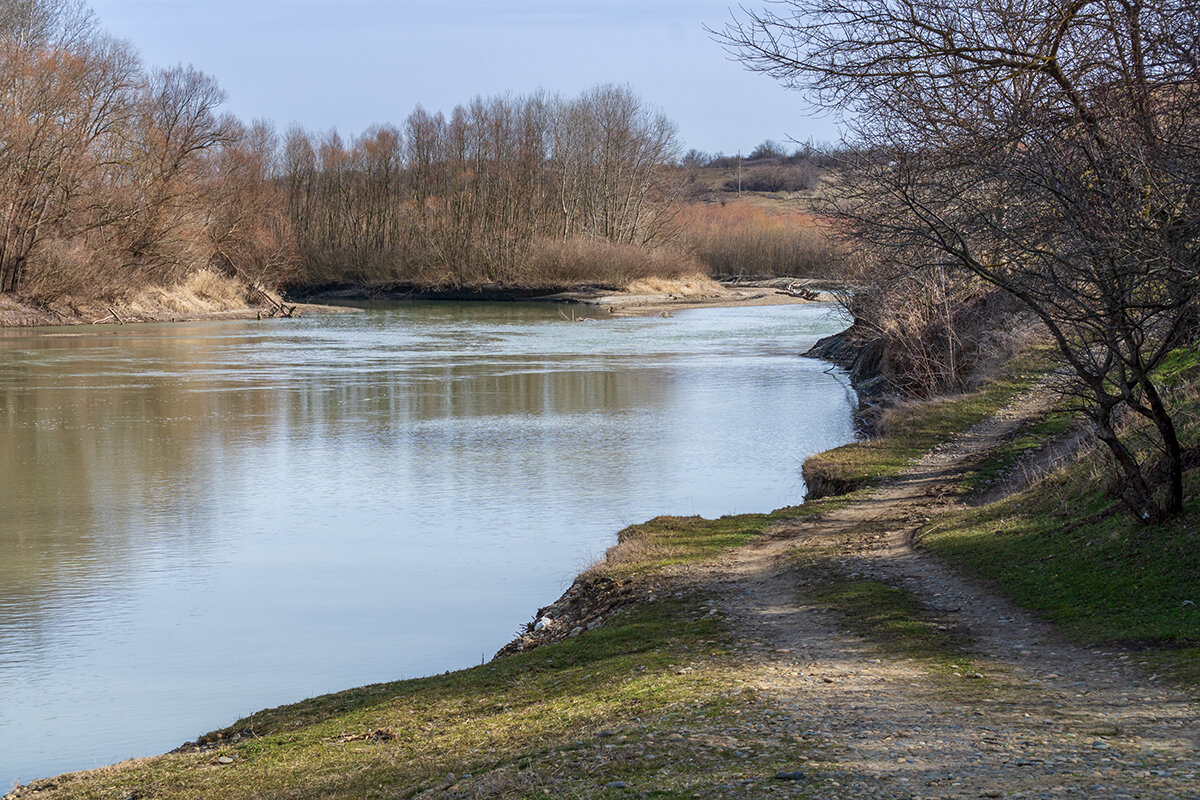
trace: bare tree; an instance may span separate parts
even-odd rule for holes
[[[834,209],[850,236],[893,252],[893,258],[915,270],[942,267],[963,270],[1014,295],[1045,325],[1074,374],[1098,433],[1119,466],[1125,500],[1139,517],[1154,521],[1182,509],[1183,456],[1170,403],[1154,374],[1170,350],[1195,334],[1200,251],[1200,69],[1194,44],[1200,39],[1200,8],[1186,0],[1027,2],[992,0],[960,5],[930,0],[785,0],[762,12],[746,11],[719,35],[746,64],[804,92],[811,104],[841,111],[864,155],[854,164],[853,179]],[[1118,421],[1131,412],[1155,431],[1155,446],[1147,451],[1133,445]]]
[[[126,177],[136,185],[135,205],[122,226],[128,267],[143,272],[149,279],[173,280],[204,260],[209,243],[206,231],[213,214],[203,195],[213,178],[208,155],[229,140],[237,125],[233,119],[218,113],[227,96],[214,79],[189,65],[154,72],[145,83],[139,103],[138,126],[131,147],[130,169]]]
[[[661,236],[671,219],[674,202],[682,186],[668,179],[666,173],[679,154],[675,125],[665,115],[646,107],[628,87],[607,85],[595,88],[575,100],[560,102],[554,125],[551,167],[555,175],[562,215],[564,238],[574,235],[595,236],[615,243],[646,244]]]
[[[294,234],[290,224],[284,200],[285,187],[280,183],[279,150],[278,138],[271,124],[259,120],[249,127],[239,124],[228,126],[227,138],[210,160],[211,171],[204,199],[212,214],[208,230],[214,266],[243,278],[250,284],[252,293],[262,292],[265,286],[287,277],[294,271],[297,259]]]
[[[73,2],[26,2],[6,7],[0,21],[0,167],[0,291],[17,291],[25,281],[31,257],[43,242],[67,228],[79,232],[104,222],[86,214],[89,188],[97,188],[102,171],[119,150],[134,100],[139,65],[126,47],[98,34],[89,13]]]

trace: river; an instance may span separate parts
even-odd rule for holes
[[[796,355],[845,324],[831,308],[815,305],[691,310],[672,317],[572,322],[545,304],[411,304],[288,321],[199,323],[0,332],[0,778],[0,794],[13,783],[163,751],[261,708],[358,685],[480,664],[609,546],[620,528],[663,513],[713,515],[770,509],[803,501],[802,462],[808,455],[851,440],[853,400],[841,371]]]

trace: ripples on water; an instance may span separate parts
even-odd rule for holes
[[[0,780],[0,791],[11,783],[162,751],[258,709],[342,688],[478,664],[614,541],[617,529],[661,513],[716,515],[769,509],[802,501],[802,459],[853,438],[845,378],[796,353],[844,325],[829,309],[813,306],[694,310],[674,317],[569,323],[548,306],[411,304],[364,314],[279,321],[0,333]]]

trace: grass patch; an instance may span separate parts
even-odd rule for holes
[[[63,777],[35,786],[49,796],[67,798],[118,797],[194,798],[199,797],[408,797],[425,789],[461,784],[462,797],[485,787],[490,796],[513,797],[580,792],[599,795],[605,782],[638,780],[658,766],[645,758],[630,764],[612,764],[595,734],[603,730],[630,731],[637,740],[656,734],[655,720],[685,711],[720,718],[740,697],[728,690],[740,679],[724,657],[728,650],[723,624],[690,600],[650,602],[622,616],[618,622],[572,640],[468,670],[430,678],[366,687],[261,712],[205,738],[219,746],[207,752],[174,754]],[[681,786],[699,778],[701,770],[680,769],[670,778]]]
[[[999,375],[987,381],[976,392],[933,400],[903,404],[888,411],[882,420],[879,437],[845,445],[811,457],[804,463],[804,478],[815,496],[836,495],[875,485],[881,480],[898,474],[912,462],[933,448],[988,418],[1053,370],[1052,350],[1047,346],[1039,346],[1023,352],[1010,360]]]
[[[1142,525],[1125,515],[1101,489],[1085,463],[1079,463],[1018,495],[983,507],[944,515],[928,524],[920,536],[923,546],[967,572],[985,579],[1023,606],[1058,624],[1076,642],[1121,650],[1154,652],[1159,663],[1185,682],[1200,684],[1200,525],[1200,501],[1193,497],[1182,515],[1162,525]],[[1195,474],[1189,475],[1189,491],[1194,495],[1200,482]]]
[[[1038,419],[994,452],[966,477],[964,488],[970,491],[980,491],[996,481],[1007,470],[1018,464],[1029,454],[1066,433],[1079,422],[1075,412],[1064,410],[1056,410]]]
[[[990,681],[984,681],[971,650],[971,639],[954,625],[945,624],[910,591],[875,580],[843,576],[844,568],[837,563],[838,547],[828,547],[799,553],[794,558],[795,567],[806,575],[805,601],[827,609],[837,617],[841,625],[861,637],[881,656],[918,662],[927,670],[938,691],[950,690],[964,699],[979,690],[990,693],[997,687]]]
[[[1163,524],[1147,525],[1131,518],[1112,496],[1112,469],[1101,452],[1087,454],[1015,496],[978,508],[946,514],[928,524],[921,533],[921,544],[964,571],[987,580],[1023,606],[1058,624],[1068,636],[1081,644],[1114,650],[1187,684],[1200,685],[1200,500],[1200,468],[1185,473],[1185,511]],[[1182,347],[1167,359],[1159,372],[1166,398],[1174,406],[1181,443],[1193,452],[1200,442],[1200,350]],[[1009,445],[973,479],[979,485],[1040,438],[1061,432],[1071,421],[1057,410]]]
[[[810,597],[838,613],[848,627],[891,655],[948,665],[952,660],[957,665],[967,664],[966,639],[951,630],[946,630],[931,620],[911,592],[876,581],[866,580],[834,580],[821,583]]]
[[[743,514],[711,519],[699,517],[660,516],[644,523],[628,527],[619,533],[618,544],[608,550],[605,561],[594,566],[592,570],[611,575],[629,576],[649,574],[675,565],[699,562],[714,557],[724,550],[744,545],[777,522],[818,514],[849,502],[845,497],[782,508],[767,514]]]

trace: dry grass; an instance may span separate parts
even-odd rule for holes
[[[630,568],[636,565],[648,563],[668,563],[680,560],[688,553],[688,549],[682,545],[640,536],[626,538],[606,551],[605,559],[593,564],[585,571],[585,575],[607,574],[615,569]]]
[[[703,298],[720,296],[724,291],[721,285],[707,275],[699,273],[675,278],[665,278],[653,277],[636,279],[625,286],[625,291],[634,294],[662,294],[680,297]]]
[[[707,272],[704,266],[691,255],[670,247],[648,248],[591,239],[572,239],[568,240],[544,240],[535,244],[523,263],[518,282],[530,286],[568,287],[580,284],[593,284],[619,288],[628,286],[636,281],[655,278],[692,280]]]
[[[165,310],[181,314],[196,314],[241,309],[247,306],[247,287],[239,280],[204,268],[188,275],[182,282],[170,287],[148,287],[131,296],[124,307],[135,313],[153,313]]]
[[[828,234],[827,228],[812,214],[799,209],[773,208],[748,200],[713,204],[698,204],[683,209],[677,219],[682,231],[682,241],[713,274],[724,276],[785,276],[830,278],[840,269],[841,257]]]

